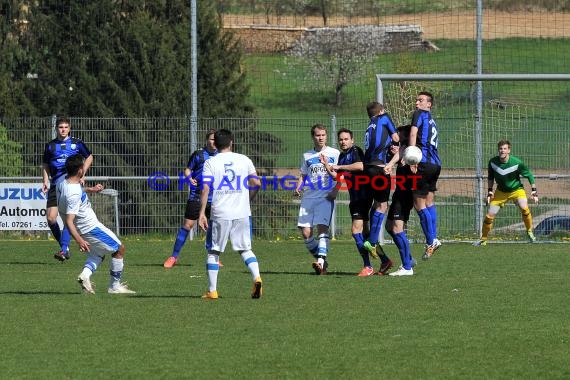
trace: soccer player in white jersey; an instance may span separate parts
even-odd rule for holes
[[[57,185],[58,210],[71,235],[78,244],[81,251],[88,254],[82,271],[77,279],[83,291],[88,294],[95,294],[94,285],[91,281],[91,276],[98,268],[106,255],[111,254],[110,271],[110,281],[107,293],[116,294],[131,294],[136,293],[121,282],[121,278],[124,265],[123,261],[125,250],[124,246],[114,233],[102,224],[97,218],[84,188],[80,182],[84,174],[84,157],[77,154],[67,158],[65,163],[67,174],[66,179]]]
[[[239,253],[252,276],[253,286],[251,297],[256,300],[262,296],[262,280],[257,259],[252,250],[251,235],[251,216],[250,201],[258,191],[261,183],[252,162],[247,156],[232,152],[233,142],[233,133],[226,129],[220,129],[214,133],[214,143],[219,153],[205,162],[202,174],[202,181],[201,206],[199,216],[199,225],[205,231],[209,231],[206,238],[207,258],[206,263],[209,289],[202,297],[206,299],[218,299],[217,282],[219,267],[219,256],[224,251],[229,237],[233,250]],[[209,192],[213,192],[209,224],[206,214]]]
[[[297,225],[302,235],[306,247],[315,260],[312,265],[317,275],[326,275],[328,266],[327,257],[329,246],[329,230],[336,194],[335,188],[336,183],[321,161],[321,156],[326,157],[329,165],[337,165],[340,153],[337,149],[327,146],[327,134],[326,127],[321,124],[314,124],[311,129],[311,133],[313,140],[314,148],[304,153],[301,165],[299,179],[296,186],[295,192],[297,196],[302,196]],[[316,225],[317,237],[315,240],[314,231]]]

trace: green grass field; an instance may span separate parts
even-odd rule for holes
[[[178,266],[168,271],[160,266],[171,250],[172,242],[130,239],[126,239],[127,254],[124,278],[138,293],[134,296],[109,295],[105,292],[108,279],[108,262],[93,277],[99,292],[92,296],[82,295],[75,280],[84,260],[76,249],[71,260],[61,265],[50,256],[56,243],[45,241],[3,241],[0,259],[0,323],[2,334],[2,356],[0,372],[5,379],[119,378],[266,379],[346,378],[451,379],[463,378],[522,379],[569,378],[568,358],[570,354],[569,295],[570,254],[565,244],[495,244],[478,248],[463,244],[446,244],[429,262],[419,262],[414,276],[406,278],[377,277],[357,278],[361,263],[350,240],[331,242],[329,276],[313,276],[310,261],[301,241],[274,242],[258,241],[254,242],[264,281],[264,297],[258,301],[249,298],[251,279],[238,255],[229,253],[222,256],[225,266],[219,274],[219,301],[208,301],[200,299],[207,285],[201,241],[189,242],[182,252]],[[386,246],[388,253],[399,263],[394,246]],[[412,246],[415,258],[421,257],[421,245]]]

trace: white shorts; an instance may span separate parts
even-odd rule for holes
[[[242,251],[251,250],[251,230],[250,217],[232,220],[216,220],[210,219],[209,224],[208,232],[206,239],[206,249],[209,251],[216,251],[220,253],[224,252],[228,239],[231,240],[233,251]]]
[[[83,239],[90,244],[90,250],[89,254],[98,256],[103,257],[108,254],[112,254],[118,251],[122,243],[113,232],[101,223],[99,223],[97,227],[85,234],[81,235]]]
[[[334,201],[331,201],[324,198],[303,198],[300,207],[297,227],[313,227],[320,224],[321,225],[330,226],[334,205]]]

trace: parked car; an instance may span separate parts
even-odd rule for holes
[[[554,232],[559,231],[566,231],[570,232],[570,216],[554,216],[543,219],[537,226],[534,231],[535,235],[549,235]]]

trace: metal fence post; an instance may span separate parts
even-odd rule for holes
[[[337,145],[336,136],[336,129],[337,131],[336,123],[337,123],[335,115],[331,115],[331,146],[335,146]],[[332,217],[331,222],[331,239],[335,239],[336,233],[336,201],[335,203],[335,207],[333,207]]]

